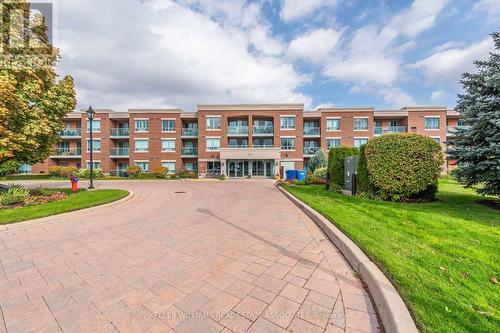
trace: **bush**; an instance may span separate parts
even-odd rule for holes
[[[169,170],[167,167],[161,166],[159,166],[155,168],[153,172],[157,178],[167,178]]]
[[[72,176],[73,175],[77,175],[78,171],[79,171],[78,168],[77,168],[73,166],[68,166],[70,167],[62,167],[61,170],[61,177],[65,177],[68,178]]]
[[[53,177],[61,177],[62,167],[60,166],[50,166],[48,169],[48,173]]]
[[[189,171],[187,170],[181,169],[177,174],[178,177],[181,178],[197,178],[197,174],[194,172]]]
[[[140,175],[142,171],[140,167],[138,166],[129,166],[128,168],[127,166],[126,172],[128,177],[136,177]]]
[[[311,157],[309,165],[309,169],[313,172],[318,168],[326,167],[327,165],[327,160],[325,156],[325,155],[321,149],[320,149]]]
[[[10,188],[7,191],[2,194],[0,200],[3,205],[10,205],[21,204],[25,203],[25,202],[28,197],[30,193],[28,189],[23,188],[19,186],[14,186]]]
[[[370,186],[370,182],[368,173],[367,164],[365,153],[365,145],[360,146],[360,152],[357,171],[356,176],[356,189],[359,194],[371,192]]]
[[[329,152],[327,175],[328,177],[327,190],[339,192],[343,188],[344,180],[344,159],[347,157],[357,155],[359,154],[359,148],[340,147],[335,148],[331,148]]]
[[[76,174],[78,178],[83,179],[89,179],[90,177],[90,169],[84,168],[78,170],[77,174]],[[103,170],[101,169],[93,169],[93,172],[94,178],[102,178],[104,175]]]
[[[226,178],[226,177],[222,172],[218,177],[219,180],[225,180]]]
[[[385,200],[402,201],[420,199],[430,200],[434,199],[441,170],[444,161],[441,146],[430,138],[411,133],[386,134],[368,141],[364,150],[365,155],[369,181],[376,197]]]
[[[326,182],[327,174],[327,168],[325,167],[320,167],[315,170],[313,174],[314,177],[320,179],[324,179]]]
[[[303,180],[294,179],[292,182],[294,185],[305,185],[305,181]]]
[[[303,180],[304,184],[309,185],[313,184],[314,185],[325,185],[326,183],[326,179],[324,178],[320,178],[314,175],[314,174],[312,175],[307,175],[304,181]]]

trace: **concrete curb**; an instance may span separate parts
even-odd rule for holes
[[[322,215],[304,203],[280,186],[277,186],[280,191],[314,221],[344,256],[349,263],[359,275],[363,282],[367,285],[381,319],[386,332],[391,333],[415,333],[419,332],[408,309],[398,293],[387,277],[381,271],[364,253],[354,242]]]
[[[118,200],[104,204],[99,205],[85,208],[68,212],[43,217],[30,220],[23,221],[2,225],[0,225],[0,231],[13,229],[17,228],[21,228],[27,225],[35,223],[39,223],[47,221],[56,217],[58,218],[63,218],[68,215],[73,213],[86,211],[90,210],[104,207],[108,207],[122,204],[130,200],[135,196],[134,192],[130,190],[125,190],[129,192],[127,196]]]

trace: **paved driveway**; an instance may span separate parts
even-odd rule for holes
[[[324,237],[313,222],[274,188],[270,180],[244,180],[240,181],[208,181],[156,182],[152,181],[100,182],[99,187],[132,189],[136,195],[130,201],[44,219],[0,227],[0,307],[0,332],[62,331],[67,332],[221,332],[377,332],[378,321],[368,296],[341,255]]]

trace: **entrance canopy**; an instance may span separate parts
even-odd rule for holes
[[[220,159],[223,160],[280,160],[280,148],[256,148],[250,147],[248,148],[220,148]]]

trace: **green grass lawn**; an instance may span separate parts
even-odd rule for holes
[[[4,209],[0,210],[0,225],[18,222],[72,211],[95,206],[112,202],[122,198],[128,195],[128,191],[107,189],[91,191],[80,190],[74,194],[68,189],[58,189],[69,194],[67,198],[59,201],[55,201],[42,205],[37,205],[8,209]]]
[[[376,201],[326,192],[322,186],[286,186],[287,190],[328,218],[357,244],[386,274],[393,282],[412,312],[420,329],[424,332],[500,332],[500,286],[489,280],[495,275],[500,281],[500,211],[474,203],[480,197],[448,178],[442,178],[439,187],[438,202],[419,204],[410,204]]]

